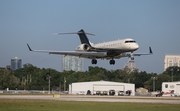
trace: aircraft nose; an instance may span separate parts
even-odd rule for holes
[[[138,49],[139,47],[139,45],[137,43],[135,46],[135,49]]]

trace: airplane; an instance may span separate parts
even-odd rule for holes
[[[94,44],[90,42],[86,35],[93,35],[94,37],[94,34],[86,33],[82,28],[81,30],[77,32],[67,33],[56,33],[57,35],[66,34],[78,34],[81,44],[77,47],[75,51],[61,51],[43,50],[32,50],[30,46],[27,44],[29,51],[38,52],[45,52],[51,54],[55,54],[72,56],[76,56],[82,58],[86,58],[91,59],[91,63],[93,64],[97,64],[97,59],[104,59],[109,60],[109,64],[112,65],[116,64],[114,59],[119,59],[123,57],[128,57],[132,60],[134,60],[134,56],[149,55],[153,54],[153,53],[150,46],[149,49],[149,53],[142,53],[138,54],[133,52],[139,49],[139,45],[136,42],[136,41],[130,38],[129,38],[118,40]],[[126,53],[129,52],[131,53]]]

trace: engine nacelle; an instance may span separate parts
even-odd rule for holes
[[[89,45],[85,43],[80,45],[76,48],[76,51],[89,51],[91,49],[90,45]]]

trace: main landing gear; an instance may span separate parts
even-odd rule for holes
[[[110,65],[114,65],[115,64],[115,60],[113,59],[109,61]],[[93,64],[97,64],[97,60],[96,59],[92,59],[91,63]]]
[[[115,59],[114,61],[113,59],[109,61],[110,65],[114,65],[115,63]]]
[[[91,63],[93,64],[97,64],[97,60],[96,59],[92,59]]]

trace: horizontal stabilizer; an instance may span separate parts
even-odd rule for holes
[[[95,36],[95,34],[88,33],[80,31],[79,32],[75,32],[63,33],[54,33],[54,35],[59,35],[72,34],[83,34],[83,33],[88,35]]]
[[[148,55],[149,55],[153,54],[151,47],[149,47],[149,53],[140,53],[139,54],[137,53],[132,54],[135,56]],[[131,56],[129,53],[128,56]]]

